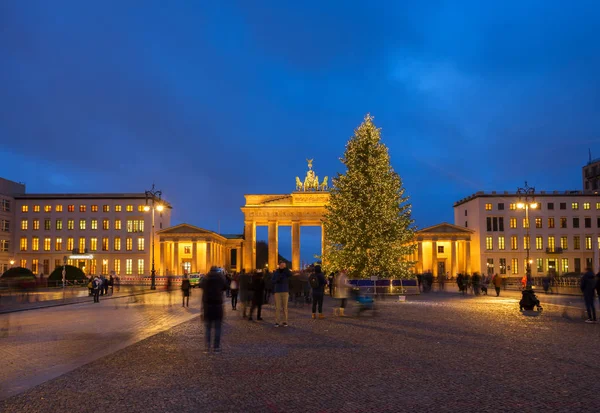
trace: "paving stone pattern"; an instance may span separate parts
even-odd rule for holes
[[[203,326],[198,317],[68,373],[0,403],[0,411],[7,413],[64,411],[77,412],[397,412],[401,411],[462,412],[592,412],[600,410],[600,393],[598,389],[598,345],[600,341],[600,325],[583,324],[580,312],[552,305],[539,316],[524,316],[518,312],[517,299],[508,297],[462,297],[452,294],[412,297],[405,304],[387,300],[380,304],[378,317],[331,318],[332,301],[326,301],[327,320],[311,320],[309,307],[290,309],[290,328],[274,328],[272,307],[266,307],[263,316],[267,322],[249,322],[228,309],[221,354],[203,354]]]

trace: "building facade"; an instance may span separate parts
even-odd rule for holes
[[[112,270],[118,275],[127,275],[138,276],[150,274],[151,266],[152,232],[152,211],[146,208],[146,197],[144,193],[130,194],[23,194],[14,196],[14,232],[12,258],[17,266],[29,268],[36,275],[43,274],[47,275],[66,260],[67,264],[79,267],[87,274],[109,274]],[[163,202],[164,210],[154,212],[155,225],[154,229],[155,233],[170,226],[171,207],[167,202]],[[158,254],[158,240],[155,236],[154,253]]]
[[[26,193],[24,184],[0,178],[0,274],[7,270],[11,265],[12,260],[14,265],[14,239],[17,228],[15,224],[15,196]]]
[[[600,196],[586,191],[558,191],[548,192],[543,191],[534,194],[535,208],[528,208],[529,221],[526,220],[526,210],[518,208],[518,203],[523,200],[517,193],[478,192],[453,204],[455,225],[473,230],[471,238],[471,251],[472,271],[491,274],[497,273],[506,276],[524,276],[526,269],[528,248],[532,276],[539,276],[554,272],[559,275],[572,272],[580,273],[590,266],[598,271],[598,239],[600,235]],[[527,237],[527,226],[529,226],[529,237]]]

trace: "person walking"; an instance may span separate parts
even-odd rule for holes
[[[191,288],[191,284],[187,274],[184,274],[181,287],[183,300],[182,307],[189,307],[189,300]],[[186,302],[187,299],[187,304]]]
[[[205,354],[211,351],[211,331],[214,327],[215,332],[214,337],[213,352],[220,353],[221,326],[223,315],[223,293],[226,288],[226,283],[224,278],[217,267],[213,266],[210,270],[206,277],[203,278],[200,284],[203,293],[202,297],[203,317],[205,324]]]
[[[232,310],[237,310],[238,295],[239,289],[238,278],[238,274],[236,273],[231,277],[230,290],[231,300]]]
[[[281,261],[279,264],[279,268],[273,273],[272,281],[273,285],[275,302],[275,327],[279,327],[283,314],[283,326],[288,327],[288,311],[289,289],[289,280],[291,276],[291,272],[287,267],[285,262]]]
[[[334,272],[331,272],[328,278],[329,295],[332,299],[333,298],[334,290],[334,276],[335,276]]]
[[[320,265],[316,265],[314,269],[315,272],[309,277],[309,283],[312,290],[312,319],[316,319],[316,311],[318,308],[319,319],[324,319],[323,310],[324,290],[327,283],[324,275],[322,272]]]
[[[96,275],[92,283],[92,288],[94,299],[94,303],[99,303],[99,299],[100,291],[102,287],[102,283],[101,279],[97,276]]]
[[[239,278],[239,298],[241,302],[242,308],[242,317],[246,319],[248,310],[250,309],[252,297],[252,290],[251,282],[252,284],[252,279],[251,275],[242,271]]]
[[[587,268],[586,273],[582,276],[580,284],[580,288],[583,293],[585,303],[588,316],[588,319],[584,322],[589,323],[595,323],[597,322],[595,306],[595,300],[596,278],[591,268]]]
[[[492,283],[494,286],[496,294],[496,296],[497,298],[500,294],[501,289],[502,285],[502,278],[499,274],[495,274],[492,280]]]
[[[349,296],[352,285],[348,281],[347,276],[347,272],[342,269],[336,277],[335,294],[335,298],[340,299],[340,306],[337,312],[338,316],[344,317],[345,315],[344,313],[347,300]]]
[[[257,270],[252,277],[252,304],[251,306],[248,320],[251,321],[253,320],[253,315],[255,307],[257,310],[257,321],[262,321],[261,313],[265,291],[265,283],[262,271],[261,270]]]

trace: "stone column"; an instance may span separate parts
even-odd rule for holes
[[[417,272],[421,274],[423,274],[424,270],[423,268],[424,264],[423,259],[424,259],[423,252],[423,240],[419,240],[421,241],[418,241],[417,254]]]
[[[164,241],[160,241],[159,245],[159,267],[158,265],[160,275],[164,275],[166,271],[166,265],[165,259],[166,261],[165,248],[165,243]]]
[[[465,241],[465,265],[466,273],[471,274],[471,267],[470,248],[470,240],[466,240],[468,241]]]
[[[242,267],[243,260],[242,259],[242,249],[241,247],[237,247],[235,248],[236,252],[236,266],[235,268],[236,272],[239,272]]]
[[[292,224],[292,270],[295,271],[300,270],[300,221],[293,221]]]
[[[450,273],[452,277],[456,277],[457,273],[458,264],[457,255],[457,241],[453,240],[451,242],[451,266]]]
[[[173,275],[179,275],[181,271],[180,267],[179,258],[179,242],[175,241],[173,245],[174,251],[174,261],[173,266],[174,270]]]
[[[431,270],[432,272],[434,277],[437,277],[438,270],[437,255],[437,241],[435,240],[433,241],[432,242],[432,266]]]
[[[274,271],[278,265],[278,221],[268,221],[268,266],[270,271]]]
[[[195,272],[194,273],[198,271],[197,262],[197,242],[194,238],[192,241],[192,257],[191,268],[191,272]]]
[[[206,259],[206,269],[207,273],[214,264],[213,265],[212,254],[212,244],[208,239],[206,242],[206,255],[205,253]]]
[[[252,221],[245,221],[244,238],[244,259],[242,268],[249,272],[253,270],[256,264],[256,258],[255,254],[256,250],[256,223]]]

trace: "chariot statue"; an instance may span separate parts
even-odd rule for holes
[[[320,186],[320,190],[323,191],[327,191],[328,189],[328,176],[325,176]]]
[[[320,185],[319,178],[312,169],[313,165],[313,159],[306,159],[308,166],[308,170],[305,177],[303,182],[299,177],[296,177],[296,191],[323,191],[328,189],[328,177],[325,177],[323,182]]]
[[[299,177],[297,175],[296,180],[296,191],[301,191],[303,188],[303,184]]]

